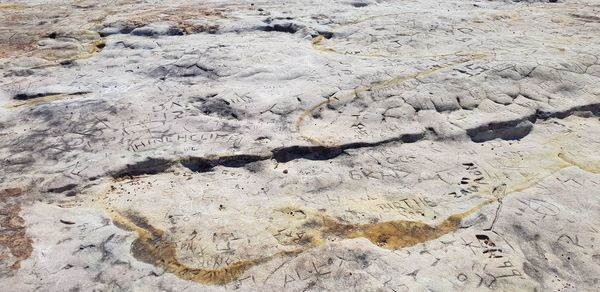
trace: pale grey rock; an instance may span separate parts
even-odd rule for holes
[[[324,1],[136,1],[120,0],[107,3],[94,0],[63,2],[26,0],[0,4],[0,291],[227,291],[322,291],[337,290],[360,291],[594,291],[598,285],[600,251],[594,241],[600,221],[598,177],[600,170],[600,79],[597,4],[590,0],[562,1]]]

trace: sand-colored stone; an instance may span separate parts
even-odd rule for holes
[[[0,291],[589,291],[600,287],[600,249],[596,243],[600,228],[600,19],[600,5],[592,0],[562,1],[369,1],[181,1],[48,1],[24,0],[0,3]]]

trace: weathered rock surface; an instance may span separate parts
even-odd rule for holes
[[[595,291],[600,285],[600,104],[600,4],[592,0],[566,1],[231,1],[28,1],[0,2],[0,291],[216,291],[233,290],[317,291],[328,290],[371,291]]]

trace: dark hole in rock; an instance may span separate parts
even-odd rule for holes
[[[323,36],[326,39],[331,39],[333,37],[334,33],[329,31],[318,31],[319,35]]]
[[[174,162],[170,160],[158,158],[146,158],[148,159],[132,164],[128,164],[122,169],[113,173],[112,176],[114,178],[119,178],[131,176],[135,176],[151,174],[156,174],[164,171],[170,167]]]
[[[13,99],[18,100],[26,100],[43,97],[60,94],[59,93],[55,93],[49,92],[47,93],[32,93],[34,94],[22,93],[16,94],[13,98]]]
[[[235,168],[238,167],[242,167],[251,163],[268,159],[269,157],[264,156],[252,155],[236,155],[238,156],[222,157],[213,159],[203,158],[189,158],[181,162],[182,165],[192,171],[197,172],[208,172],[212,170],[215,166],[222,166]]]
[[[274,31],[277,32],[281,32],[293,34],[302,28],[298,25],[293,23],[286,23],[284,24],[275,24],[273,25],[260,27],[259,30],[270,32]]]
[[[359,2],[355,2],[350,4],[353,5],[351,6],[358,8],[365,7],[369,5],[366,3]]]
[[[77,185],[75,184],[68,184],[66,185],[61,187],[53,188],[48,189],[48,192],[55,193],[60,193],[74,189]]]

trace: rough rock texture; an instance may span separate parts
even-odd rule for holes
[[[431,291],[596,291],[600,285],[600,112],[600,5],[596,0],[556,1],[373,0],[299,1],[133,1],[125,0],[41,1],[0,2],[0,291]]]

